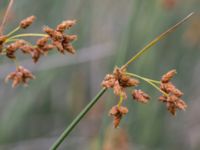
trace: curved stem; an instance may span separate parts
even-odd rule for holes
[[[38,37],[39,36],[40,37],[49,36],[46,34],[32,33],[28,33],[26,34],[20,34],[13,36],[12,36],[8,39],[12,39],[22,37]]]
[[[20,26],[17,27],[7,34],[7,36],[10,36],[16,32],[20,29]]]
[[[91,101],[78,115],[71,123],[64,131],[57,140],[51,147],[49,150],[56,150],[64,140],[69,134],[73,129],[86,114],[93,106],[105,92],[107,90],[106,88],[102,88],[99,92]]]
[[[10,38],[6,40],[5,43],[12,42],[19,40],[19,39],[14,38],[10,39]]]
[[[159,91],[166,96],[168,96],[168,94],[162,90],[155,84],[150,80],[152,79],[149,80],[148,78],[144,78],[138,75],[130,73],[126,73],[127,75],[139,78],[145,81],[155,88]],[[154,81],[154,80],[153,79],[153,81]]]
[[[179,22],[170,28],[166,31],[161,34],[149,43],[135,55],[124,65],[123,64],[122,69],[125,68],[134,61],[138,58],[153,46],[168,35],[169,34],[172,32],[183,23],[191,17],[194,13],[193,12],[191,13]]]
[[[158,84],[160,84],[162,82],[155,80],[144,77],[142,77],[136,74],[132,73],[127,73],[125,74],[138,78],[145,80],[144,79],[152,82]]]

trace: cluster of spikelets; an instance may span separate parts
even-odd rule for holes
[[[50,50],[56,49],[63,54],[66,52],[73,54],[75,53],[75,50],[73,46],[72,47],[72,42],[76,40],[77,39],[77,35],[69,35],[64,32],[68,30],[76,24],[76,20],[67,20],[57,25],[58,26],[54,29],[46,26],[42,30],[46,33],[44,34],[30,33],[26,34],[22,34],[12,35],[15,33],[20,29],[25,29],[31,25],[34,21],[35,20],[35,16],[31,16],[21,21],[18,27],[7,35],[0,35],[0,55],[6,56],[8,58],[12,60],[16,60],[16,52],[20,51],[23,53],[21,54],[26,54],[31,56],[34,63],[37,63],[41,56],[43,55],[47,55]],[[4,81],[13,80],[12,87],[16,87],[17,85],[22,84],[27,85],[27,83],[30,79],[34,79],[35,78],[30,71],[21,66],[17,65],[16,70],[7,75],[7,76]],[[24,39],[22,38],[24,37],[28,36],[27,37],[31,36],[36,37],[40,37],[36,42],[35,44],[32,44]]]
[[[131,73],[127,73],[126,69],[116,67],[113,72],[112,74],[107,74],[102,82],[102,86],[106,88],[112,88],[115,95],[120,97],[118,104],[112,107],[109,113],[113,118],[113,122],[115,129],[119,124],[123,116],[128,113],[128,108],[122,105],[123,100],[128,98],[127,97],[126,88],[138,86],[140,82],[136,79],[129,74]],[[176,111],[177,108],[181,110],[185,110],[187,106],[185,102],[184,101],[180,99],[183,94],[180,90],[175,87],[170,81],[173,76],[174,76],[176,72],[175,70],[172,70],[167,73],[163,75],[161,80],[156,83],[160,85],[158,86],[153,83],[151,83],[151,79],[149,79],[149,82],[157,88],[163,95],[159,97],[159,100],[165,103],[169,112],[173,115],[175,115]],[[143,91],[139,89],[133,89],[131,93],[132,97],[135,101],[140,102],[145,104],[149,102],[150,98],[150,96]]]
[[[181,97],[183,94],[180,90],[175,87],[171,81],[170,83],[170,81],[175,74],[176,74],[176,70],[172,70],[170,71],[164,75],[163,76],[161,80],[160,89],[165,92],[162,96],[159,97],[159,100],[162,102],[166,103],[167,108],[172,115],[175,115],[176,113],[176,109],[185,110],[185,109],[187,106],[185,102],[181,99]]]

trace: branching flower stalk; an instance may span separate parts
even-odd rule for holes
[[[109,88],[113,88],[114,94],[118,96],[119,100],[118,104],[112,107],[109,113],[113,118],[114,127],[118,127],[120,121],[124,115],[128,113],[128,108],[122,106],[123,102],[127,97],[125,89],[131,87],[135,87],[139,84],[139,80],[143,80],[152,86],[156,89],[163,95],[159,97],[160,101],[166,104],[168,110],[172,115],[176,115],[176,109],[185,110],[187,106],[185,102],[180,97],[184,94],[180,90],[175,87],[171,82],[172,77],[176,74],[176,70],[172,70],[163,75],[160,81],[155,80],[144,77],[133,73],[127,72],[128,66],[141,56],[148,50],[157,43],[171,33],[177,28],[191,17],[194,13],[191,13],[179,22],[157,37],[142,49],[121,67],[115,67],[115,68],[112,74],[107,74],[104,79],[102,83],[103,88],[100,91],[91,101],[78,115],[71,123],[55,142],[51,147],[50,150],[56,150],[64,140],[79,122],[87,113],[99,99],[105,92]],[[132,96],[134,100],[143,103],[148,103],[150,96],[141,90],[134,89],[132,92]]]
[[[46,33],[45,34],[41,33],[25,33],[17,34],[18,31],[24,30],[30,26],[35,20],[36,18],[35,16],[31,16],[24,19],[19,23],[19,25],[7,34],[3,34],[3,30],[10,10],[14,0],[10,0],[10,2],[7,9],[2,22],[0,26],[0,56],[2,57],[6,57],[14,62],[16,66],[16,70],[12,72],[6,76],[5,81],[12,80],[12,87],[17,87],[20,83],[27,87],[29,79],[35,79],[35,76],[27,69],[20,65],[17,59],[16,54],[19,50],[22,54],[31,56],[34,63],[37,63],[41,57],[41,56],[45,55],[45,56],[51,51],[56,48],[60,53],[65,54],[65,52],[67,52],[73,54],[75,53],[75,50],[73,46],[72,47],[72,42],[76,40],[77,39],[77,35],[70,35],[65,33],[66,30],[68,30],[76,24],[76,20],[68,20],[64,21],[57,25],[55,29],[45,26],[42,31]],[[35,43],[31,43],[24,39],[27,37],[34,37],[38,38]]]

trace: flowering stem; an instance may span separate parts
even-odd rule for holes
[[[123,97],[124,96],[120,95],[120,99],[118,103],[118,107],[120,107],[123,102]]]
[[[179,22],[170,28],[166,31],[161,34],[152,41],[149,43],[135,55],[124,65],[123,64],[122,69],[124,68],[128,68],[126,67],[138,58],[148,50],[150,49],[148,48],[150,48],[156,44],[161,40],[166,37],[166,36],[172,32],[178,27],[190,18],[194,13],[193,12],[191,13],[187,16],[184,18]]]
[[[17,27],[7,34],[7,36],[9,36],[13,34],[19,30],[20,28],[20,26]]]
[[[86,114],[93,106],[105,92],[108,89],[106,88],[102,88],[99,92],[91,101],[78,115],[71,123],[64,131],[57,140],[51,147],[49,150],[56,150],[64,140],[69,134],[73,129]]]
[[[37,36],[42,37],[49,36],[46,34],[32,33],[28,33],[26,34],[20,34],[13,36],[12,36],[8,39],[12,39],[22,37],[39,37]]]
[[[100,90],[100,91],[92,100],[78,115],[72,122],[64,131],[54,144],[53,144],[49,150],[56,150],[64,140],[74,128],[79,122],[93,106],[104,93],[107,89],[108,88],[104,88]],[[170,33],[172,32],[183,23],[190,18],[193,14],[194,13],[191,13],[179,22],[160,35],[154,39],[154,40],[149,43],[135,55],[125,64],[121,67],[121,69],[125,69],[130,64],[138,58],[145,52],[165,37]],[[137,77],[147,82],[152,86],[158,90],[166,96],[168,96],[168,94],[161,90],[156,84],[161,84],[159,83],[161,82],[150,79],[139,76],[131,73],[127,73],[127,75]],[[22,35],[17,35],[10,38],[13,38],[25,36],[48,36],[45,34],[20,34]],[[122,102],[123,100],[120,96],[120,102],[119,100],[118,107]]]
[[[156,89],[166,96],[168,96],[168,94],[159,88],[155,83],[155,81],[158,83],[159,81],[153,80],[151,79],[145,78],[135,74],[131,73],[125,73],[130,76],[136,77],[145,81],[155,88]],[[160,84],[161,83],[159,83],[159,84]]]
[[[147,80],[154,83],[159,84],[160,84],[160,81],[155,80],[143,77],[133,73],[125,73],[130,76],[131,76],[142,79],[143,80]]]
[[[12,42],[19,40],[19,39],[12,38],[11,40],[10,38],[6,40],[5,43]]]

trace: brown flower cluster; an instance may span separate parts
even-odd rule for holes
[[[170,81],[176,73],[176,70],[172,70],[163,75],[161,80],[160,89],[166,93],[166,94],[159,97],[159,100],[162,102],[166,103],[167,108],[169,112],[173,115],[177,114],[176,113],[176,109],[185,110],[187,106],[185,102],[181,99],[181,97],[183,94],[180,90],[175,87]]]
[[[176,113],[176,109],[185,110],[187,106],[185,102],[180,97],[184,94],[172,84],[171,80],[174,76],[176,74],[176,70],[172,70],[163,75],[161,81],[158,81],[142,77],[131,73],[127,73],[125,69],[116,67],[113,72],[112,74],[107,74],[102,82],[102,86],[105,88],[112,88],[116,96],[120,97],[120,99],[118,103],[118,105],[113,106],[110,111],[110,114],[113,118],[113,123],[115,128],[119,125],[120,121],[124,115],[128,113],[128,108],[121,106],[123,100],[127,98],[126,89],[126,88],[130,87],[134,87],[138,85],[139,85],[139,81],[131,76],[136,77],[145,81],[161,92],[163,95],[159,97],[159,100],[166,104],[168,110],[171,114],[175,115]],[[131,93],[133,99],[138,102],[145,104],[149,102],[150,98],[148,94],[143,91],[139,89],[133,89]]]
[[[30,16],[20,22],[18,28],[9,34],[7,35],[0,35],[0,55],[5,55],[7,58],[16,60],[16,52],[21,51],[23,55],[24,54],[28,54],[31,56],[34,63],[38,62],[38,61],[42,55],[47,55],[49,51],[55,48],[60,52],[64,54],[67,52],[74,54],[76,49],[72,46],[72,42],[76,40],[78,36],[74,35],[71,35],[65,34],[65,30],[68,30],[76,24],[76,20],[71,20],[63,21],[62,23],[58,24],[55,30],[48,27],[44,27],[43,31],[47,34],[30,33],[26,34],[21,34],[13,35],[14,33],[20,29],[25,29],[29,27],[34,21],[36,17],[34,16]],[[20,66],[21,67],[17,67],[16,71],[9,74],[6,78],[6,80],[13,80],[13,87],[21,83],[27,84],[28,79],[32,79],[30,75],[30,78],[29,76],[31,73],[27,70]],[[35,37],[39,36],[41,37],[37,40],[35,44],[32,44],[24,39],[22,38],[25,36],[33,36]],[[29,72],[30,74],[27,73]]]
[[[133,78],[129,77],[131,76],[126,75],[126,69],[123,69],[116,67],[113,72],[113,74],[107,74],[104,79],[102,83],[102,86],[108,88],[113,88],[114,94],[118,96],[122,96],[125,100],[127,97],[127,95],[125,91],[125,88],[130,87],[136,86],[140,83],[139,82],[137,79]]]
[[[111,116],[113,116],[113,124],[115,128],[118,127],[118,126],[123,115],[127,114],[128,112],[128,108],[127,108],[123,106],[120,106],[116,105],[112,107],[109,113],[110,113]]]
[[[26,86],[28,85],[28,81],[31,79],[35,79],[35,76],[33,75],[32,74],[30,71],[21,66],[18,66],[16,70],[17,71],[12,72],[8,75],[6,76],[5,81],[8,82],[6,81],[11,80],[13,81],[12,86],[13,88],[20,84],[24,84]]]
[[[134,87],[138,85],[140,81],[134,78],[133,78],[126,74],[126,69],[122,69],[117,67],[116,66],[112,74],[107,74],[102,82],[102,86],[106,88],[112,88],[115,95],[121,97],[122,99],[126,99],[127,97],[126,88],[130,87]],[[125,107],[120,106],[116,105],[110,111],[111,116],[113,116],[114,122],[113,120],[114,126],[115,127],[117,127],[118,126],[123,115],[125,115],[128,111],[127,107],[125,113],[121,112],[120,110],[125,110]],[[132,91],[132,97],[137,101],[142,103],[146,103],[149,101],[150,97],[146,93],[141,90],[136,90]],[[114,113],[112,112],[117,112],[118,110],[118,113]]]
[[[68,21],[63,21],[62,23],[57,26],[55,30],[48,27],[47,26],[43,28],[44,32],[47,33],[52,41],[52,43],[58,50],[60,52],[64,54],[66,52],[70,52],[68,53],[74,54],[75,52],[75,50],[71,43],[72,42],[77,39],[77,36],[75,35],[68,35],[64,34],[64,31],[69,29],[75,25],[76,24],[76,20],[66,20]]]

